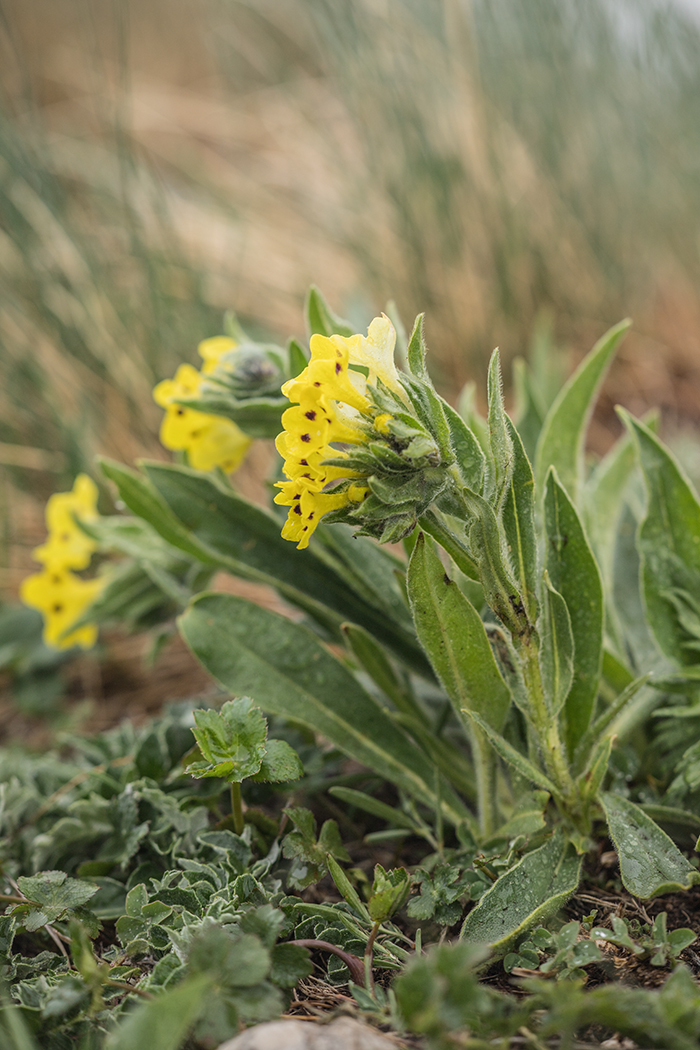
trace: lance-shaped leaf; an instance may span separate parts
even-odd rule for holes
[[[547,568],[553,585],[565,601],[570,619],[575,653],[574,676],[566,702],[567,741],[571,750],[589,726],[600,680],[603,648],[604,601],[600,573],[577,512],[567,493],[560,483],[555,470],[548,472],[544,504],[547,539]]]
[[[537,538],[535,528],[535,500],[533,471],[519,435],[510,419],[506,416],[506,426],[512,446],[513,463],[502,509],[502,522],[509,548],[511,565],[520,587],[520,592],[529,620],[534,624],[537,614],[536,591],[537,567]]]
[[[638,544],[642,558],[642,575],[644,598],[650,626],[661,649],[668,657],[681,666],[698,663],[698,653],[692,642],[697,641],[684,621],[683,610],[674,599],[682,589],[696,590],[700,575],[700,504],[692,485],[671,453],[642,423],[621,411],[622,418],[636,439],[647,491],[647,512],[639,531]]]
[[[528,627],[527,615],[519,594],[518,586],[513,578],[503,536],[494,510],[486,500],[475,493],[464,488],[462,495],[472,519],[469,531],[469,542],[471,549],[478,556],[479,574],[487,603],[513,634],[519,634]]]
[[[495,349],[492,355],[488,373],[488,425],[494,475],[490,480],[488,496],[494,505],[500,504],[501,498],[507,488],[513,469],[513,449],[508,418],[506,414],[503,400],[499,350]]]
[[[496,753],[523,777],[554,795],[558,794],[556,785],[524,755],[480,718],[474,712],[469,715],[485,734]]]
[[[460,415],[447,403],[443,401],[443,409],[450,432],[451,443],[457,467],[464,484],[475,492],[481,492],[484,475],[486,459],[479,442]]]
[[[533,926],[542,923],[557,911],[576,890],[580,879],[581,858],[577,856],[562,834],[556,833],[543,846],[527,854],[515,865],[503,874],[481,898],[478,904],[468,915],[462,927],[461,938],[471,942],[487,942],[498,957],[504,955],[509,946]]]
[[[666,833],[638,806],[627,799],[612,793],[603,793],[601,797],[613,843],[618,855],[622,880],[629,892],[645,900],[658,895],[687,889],[700,882],[700,873],[678,849]]]
[[[551,714],[556,717],[563,707],[572,684],[574,673],[574,646],[571,623],[567,606],[562,596],[552,585],[547,571],[545,569],[543,612],[543,623],[541,631],[541,649],[540,660],[546,700]]]
[[[353,326],[347,321],[335,314],[318,288],[312,284],[308,290],[305,306],[305,312],[308,332],[309,336],[319,334],[328,337],[335,334],[350,338],[354,333]]]
[[[437,555],[421,532],[414,548],[408,570],[408,591],[418,636],[458,713],[474,711],[498,731],[503,727],[510,702],[510,694],[496,664],[483,623],[474,607],[446,573]]]
[[[243,599],[224,594],[204,594],[190,606],[179,622],[183,637],[202,664],[230,693],[250,695],[266,711],[303,722],[344,751],[432,807],[438,804],[434,767],[403,731],[396,726],[387,712],[363,689],[348,669],[325,649],[310,630]],[[439,795],[446,818],[458,824],[466,812],[447,784],[440,785]]]
[[[366,561],[368,581],[360,590],[356,577],[350,578],[342,558],[322,549],[299,551],[281,537],[279,520],[245,500],[213,476],[176,465],[146,463],[147,479],[114,463],[104,461],[101,469],[117,484],[120,496],[133,512],[148,521],[165,540],[207,564],[219,566],[240,577],[270,584],[290,601],[304,609],[330,630],[337,629],[344,618],[362,624],[401,655],[414,669],[425,672],[428,665],[411,632],[408,609],[402,608],[392,573],[395,561],[366,541],[356,541],[354,555]]]
[[[584,475],[583,455],[586,431],[599,389],[614,355],[631,322],[626,319],[612,328],[599,340],[562,389],[549,410],[538,441],[535,462],[535,473],[538,489],[542,490],[549,467],[554,466],[564,486],[576,504]]]

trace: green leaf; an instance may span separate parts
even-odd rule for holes
[[[597,795],[603,782],[608,767],[613,741],[612,735],[601,740],[593,754],[586,770],[580,778],[582,794],[587,798],[594,799]]]
[[[408,342],[407,351],[407,363],[410,372],[415,378],[430,382],[426,364],[427,349],[424,338],[424,322],[425,316],[422,312],[416,317],[411,335]]]
[[[570,616],[566,603],[561,595],[552,585],[547,571],[545,569],[544,580],[543,623],[541,631],[541,651],[540,658],[545,696],[551,715],[556,718],[564,705],[572,683],[574,674],[574,646]]]
[[[590,548],[578,514],[567,493],[560,483],[555,470],[550,468],[547,478],[544,504],[547,539],[547,568],[553,585],[563,598],[569,613],[575,656],[573,680],[566,701],[567,742],[571,751],[589,725],[597,696],[602,664],[604,608],[602,583],[597,563]]]
[[[328,793],[349,805],[355,806],[379,818],[396,827],[416,831],[420,827],[414,819],[402,811],[358,790],[339,786],[331,786]]]
[[[668,657],[681,666],[697,663],[697,653],[688,643],[693,640],[671,596],[676,589],[690,588],[696,592],[700,575],[700,504],[692,485],[671,453],[647,427],[621,409],[620,414],[636,440],[647,491],[647,511],[639,531],[638,544],[642,559],[643,592],[650,626],[661,649]]]
[[[369,586],[362,591],[331,564],[330,555],[325,552],[309,550],[300,551],[281,537],[279,520],[239,496],[215,477],[173,465],[148,463],[143,465],[149,479],[191,536],[210,557],[236,575],[266,583],[276,588],[284,597],[303,608],[327,627],[338,629],[340,621],[349,619],[362,625],[404,657],[415,660],[424,666],[418,647],[407,628],[397,623],[396,615],[379,599],[372,601]],[[364,552],[362,545],[355,542],[355,559],[361,558]],[[375,572],[374,561],[368,558]]]
[[[235,784],[259,772],[264,758],[266,749],[267,725],[265,718],[249,697],[242,696],[225,703],[218,712],[213,709],[198,709],[194,711],[195,728],[193,732],[204,761],[191,763],[184,772],[197,778],[208,777],[219,777]]]
[[[279,987],[287,989],[293,988],[303,979],[311,975],[314,968],[307,949],[294,944],[283,943],[274,946],[271,951],[271,962],[270,981]]]
[[[250,778],[257,782],[267,782],[282,783],[296,780],[303,776],[304,770],[301,760],[295,750],[286,742],[282,740],[274,739],[267,742],[260,770]]]
[[[203,1006],[210,981],[206,975],[188,978],[162,993],[156,999],[139,1005],[120,1023],[118,1028],[109,1036],[106,1045],[107,1050],[134,1050],[138,1047],[147,1047],[151,1050],[179,1050]]]
[[[534,479],[531,466],[518,433],[507,415],[505,420],[511,443],[513,460],[502,509],[502,522],[510,553],[510,559],[529,621],[534,623],[537,615],[536,590],[538,553],[535,526],[535,504]]]
[[[476,711],[491,727],[502,729],[510,704],[510,693],[499,671],[482,622],[477,612],[456,584],[447,575],[437,555],[421,532],[414,548],[408,570],[409,598],[419,638],[457,711],[463,716],[466,711]]]
[[[99,887],[92,883],[71,878],[63,871],[50,870],[32,876],[20,876],[17,881],[18,887],[29,903],[16,906],[11,915],[16,915],[27,931],[32,932],[47,924],[53,923],[67,912],[81,907],[97,893]]]
[[[335,334],[350,338],[354,333],[354,328],[348,321],[344,320],[334,313],[320,291],[315,285],[311,285],[307,294],[305,309],[307,328],[309,336],[319,334],[328,337]]]
[[[450,432],[451,445],[462,481],[469,488],[476,492],[481,492],[483,482],[486,460],[481,445],[464,420],[449,404],[443,401],[443,410]]]
[[[479,577],[483,587],[486,600],[491,608],[512,633],[518,634],[527,626],[527,617],[518,597],[518,588],[509,567],[509,559],[495,512],[487,501],[475,493],[465,489],[462,495],[472,519],[469,531],[469,543],[472,551],[478,555]]]
[[[577,889],[582,862],[561,833],[556,833],[543,846],[527,854],[515,865],[503,874],[481,898],[475,908],[468,914],[461,931],[461,938],[469,942],[487,942],[498,957],[504,955],[510,946],[532,927],[543,922],[555,913]]]
[[[271,962],[268,950],[256,935],[246,933],[238,935],[225,927],[215,925],[203,926],[194,934],[187,958],[188,970],[194,974],[206,974],[216,983],[228,988],[250,988],[256,985],[269,974]]]
[[[552,781],[504,738],[493,730],[489,725],[474,713],[470,711],[470,716],[485,733],[491,745],[498,755],[531,783],[536,784],[553,795],[558,795],[558,790]]]
[[[508,418],[506,414],[503,400],[499,350],[495,349],[491,357],[488,373],[488,417],[489,437],[494,471],[492,477],[487,480],[489,499],[493,506],[500,505],[501,499],[507,489],[513,469],[513,449]]]
[[[250,693],[269,712],[305,723],[350,755],[433,807],[437,803],[433,766],[357,681],[350,672],[320,644],[310,631],[252,603],[230,595],[203,594],[178,621],[185,640],[205,668],[233,694]],[[465,810],[445,783],[440,790],[445,816],[458,824]]]
[[[680,852],[666,833],[636,804],[613,793],[603,793],[601,797],[613,843],[618,854],[622,881],[629,892],[645,900],[658,895],[687,889],[700,882],[700,873]]]
[[[535,459],[535,474],[538,488],[541,492],[550,466],[554,466],[562,483],[576,505],[584,474],[583,455],[586,431],[598,392],[614,354],[632,322],[625,320],[612,328],[599,340],[562,389],[549,410],[538,441]]]
[[[586,482],[583,498],[583,514],[586,530],[603,578],[608,587],[612,584],[612,560],[614,552],[614,539],[623,504],[622,497],[636,462],[634,444],[629,434],[624,434],[594,469]]]
[[[384,922],[401,909],[408,898],[411,888],[411,879],[407,870],[403,867],[387,871],[379,864],[375,864],[374,879],[368,903],[369,915],[374,922]]]
[[[393,702],[397,709],[410,715],[427,724],[426,716],[416,701],[407,682],[400,680],[382,647],[377,642],[364,628],[354,624],[347,623],[342,625],[342,630],[352,652],[362,667],[377,685]]]
[[[358,915],[366,920],[369,919],[369,913],[367,907],[361,900],[354,887],[350,881],[346,873],[330,853],[327,856],[328,870],[335,885],[343,898]]]
[[[320,880],[326,873],[329,855],[345,861],[350,861],[349,855],[342,845],[336,822],[328,819],[324,824],[317,842],[316,835],[316,822],[311,811],[301,807],[289,807],[285,812],[296,829],[288,833],[283,840],[283,856],[294,861],[287,879],[289,886],[300,889]]]

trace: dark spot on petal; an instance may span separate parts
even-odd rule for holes
[[[310,410],[305,413],[306,418],[307,418],[312,421],[315,420],[316,416],[316,412],[314,410]]]
[[[321,385],[320,381],[316,381],[312,384],[316,387],[320,387]]]
[[[304,526],[302,530],[304,532],[308,531],[308,526]]]
[[[60,537],[61,541],[64,542],[68,542],[70,539],[70,534],[68,533],[62,533]]]
[[[57,603],[53,605],[52,610],[54,613],[61,613],[63,610],[63,605],[59,603]]]
[[[300,465],[307,466],[308,466],[308,463],[306,459],[301,459],[300,461]]]
[[[335,368],[336,374],[338,374],[342,372],[342,366],[339,362],[335,364]]]
[[[301,510],[300,505],[297,504],[293,509],[293,512],[298,515],[301,515]]]
[[[311,512],[308,516],[307,520],[311,521],[314,517],[314,512]]]
[[[301,436],[301,440],[307,443],[311,441],[311,435],[307,433],[308,434],[302,434]]]
[[[312,476],[308,473],[306,473],[302,475],[302,477],[312,480]]]
[[[185,409],[181,407],[180,407],[176,409],[176,415],[181,416],[185,415]]]

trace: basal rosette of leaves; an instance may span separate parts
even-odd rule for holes
[[[505,410],[498,352],[493,353],[487,378],[487,418],[481,418],[466,393],[455,408],[437,393],[429,377],[422,317],[403,344],[385,315],[358,334],[312,289],[307,302],[308,351],[292,340],[285,351],[235,339],[185,408],[232,420],[249,434],[276,439],[281,458],[271,480],[269,507],[251,504],[221,470],[200,471],[191,464],[142,462],[137,471],[105,460],[101,468],[129,512],[83,526],[106,548],[127,555],[162,597],[151,623],[162,635],[174,621],[197,658],[229,696],[248,697],[268,716],[304,727],[396,792],[396,806],[348,782],[329,788],[337,803],[378,819],[388,841],[418,843],[425,852],[406,913],[415,920],[461,929],[465,974],[480,964],[476,944],[489,944],[493,958],[512,953],[532,929],[550,921],[579,885],[583,858],[606,834],[614,844],[624,887],[640,899],[689,890],[700,878],[693,850],[698,832],[700,718],[697,698],[700,681],[700,504],[692,485],[649,421],[640,421],[621,410],[625,431],[607,455],[591,469],[584,455],[587,426],[604,376],[629,325],[624,321],[603,336],[549,405],[523,362],[516,368],[517,410],[512,418]],[[349,933],[342,949],[360,956],[375,921],[344,868],[344,846],[327,820],[321,829],[292,805],[282,852],[292,864],[289,887],[299,889],[327,871],[365,931]],[[230,778],[232,819],[241,821],[252,775],[218,752],[225,738],[246,740],[246,762],[255,767],[261,727],[241,734],[231,708],[221,709],[222,722],[208,727],[210,752],[192,760],[192,775]],[[292,619],[231,594],[202,591],[215,571],[267,584],[301,614]],[[297,926],[298,940],[331,943],[340,928],[316,913]],[[392,875],[375,874],[377,900],[405,902],[405,885],[397,867]],[[111,607],[112,619],[127,618],[132,607],[125,589]],[[367,982],[375,1007],[382,995]],[[545,997],[554,1015],[558,1000]]]

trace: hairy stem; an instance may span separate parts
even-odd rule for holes
[[[244,829],[244,820],[242,806],[242,800],[240,783],[236,782],[231,782],[230,786],[231,808],[234,823],[234,827],[236,834],[241,835]]]

